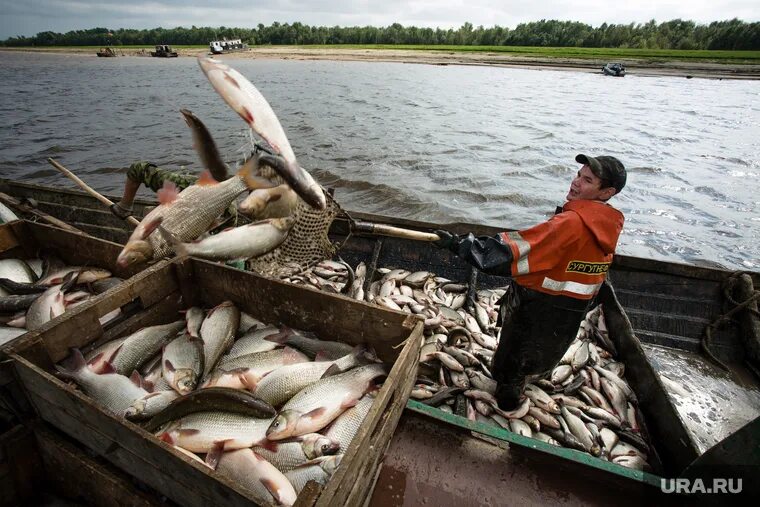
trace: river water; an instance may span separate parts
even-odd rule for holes
[[[595,73],[468,66],[440,66],[394,63],[235,59],[228,61],[256,85],[277,112],[299,160],[323,185],[335,188],[337,201],[346,209],[441,223],[468,222],[523,229],[547,218],[563,201],[578,166],[573,159],[577,153],[616,155],[628,169],[628,186],[609,202],[626,215],[618,253],[692,264],[721,265],[730,269],[760,270],[760,84],[756,81],[740,81],[628,76],[616,79]],[[210,127],[224,159],[233,164],[241,159],[250,141],[243,123],[213,90],[193,58],[162,59],[135,57],[105,58],[0,52],[3,91],[0,95],[0,177],[71,187],[45,160],[53,157],[100,191],[120,193],[126,167],[136,160],[149,160],[161,166],[199,173],[200,165],[179,108],[189,108]]]

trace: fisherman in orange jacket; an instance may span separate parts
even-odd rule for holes
[[[575,160],[582,165],[571,184],[565,205],[548,221],[522,231],[501,233],[493,237],[476,237],[472,234],[463,237],[441,230],[435,231],[440,238],[434,245],[447,249],[485,273],[511,277],[512,283],[501,301],[500,318],[502,327],[499,344],[493,360],[492,371],[497,384],[496,398],[502,410],[512,410],[518,404],[528,375],[545,374],[555,366],[575,337],[583,319],[607,274],[624,220],[623,214],[605,202],[620,192],[626,183],[626,172],[622,162],[611,156],[594,157],[578,154]]]

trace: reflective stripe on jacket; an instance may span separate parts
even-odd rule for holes
[[[544,222],[526,230],[501,233],[493,237],[475,237],[471,234],[452,246],[452,250],[462,258],[486,273],[512,277],[520,286],[547,294],[568,296],[575,299],[588,300],[596,295],[608,271],[624,220],[621,212],[602,202],[584,200],[567,202],[561,212]]]

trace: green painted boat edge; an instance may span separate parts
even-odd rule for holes
[[[620,465],[597,458],[589,454],[572,449],[558,447],[538,440],[513,433],[502,428],[479,422],[474,422],[462,417],[442,411],[438,409],[415,400],[409,399],[406,408],[412,411],[461,428],[524,447],[572,461],[641,483],[645,485],[660,488],[662,478],[650,473],[627,468]]]

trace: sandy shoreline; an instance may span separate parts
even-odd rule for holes
[[[580,72],[599,73],[606,60],[518,56],[501,53],[408,50],[319,48],[275,46],[271,47],[256,47],[244,52],[232,53],[216,57],[224,59],[283,59],[393,62],[438,65],[472,65],[526,68],[538,70],[563,70]],[[676,61],[658,62],[634,59],[622,60],[629,75],[644,76],[668,76],[690,78],[729,79],[760,79],[760,65],[742,65]],[[25,52],[40,52],[64,55],[88,55],[96,58],[96,50],[89,48],[0,48],[0,51]],[[119,56],[151,56],[147,50],[114,48]],[[181,57],[194,57],[208,52],[200,49],[177,49]]]

